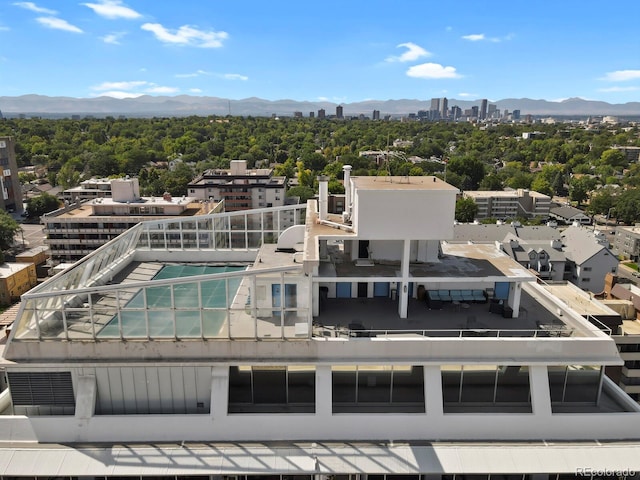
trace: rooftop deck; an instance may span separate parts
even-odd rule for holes
[[[490,303],[445,303],[442,309],[429,309],[425,301],[410,299],[407,319],[400,319],[397,310],[397,302],[386,298],[328,299],[322,301],[320,307],[320,315],[314,318],[314,335],[327,337],[403,335],[414,336],[475,337],[491,336],[496,337],[563,337],[581,335],[578,331],[568,326],[555,314],[541,306],[531,295],[523,292],[519,318],[505,318],[500,314],[490,312]]]

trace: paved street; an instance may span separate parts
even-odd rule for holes
[[[44,237],[43,226],[40,224],[21,224],[23,231],[22,235],[20,232],[15,236],[15,241],[17,245],[21,245],[24,237],[24,243],[27,248],[31,248],[39,246],[44,245]]]

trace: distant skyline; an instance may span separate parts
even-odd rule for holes
[[[0,96],[34,94],[87,98],[105,95],[121,99],[142,95],[198,95],[237,99],[251,97],[347,103],[369,100],[451,98],[462,100],[528,98],[558,101],[573,97],[617,103],[640,101],[640,37],[626,20],[640,17],[640,1],[620,0],[613,8],[591,0],[540,1],[534,5],[510,1],[470,2],[435,2],[430,0],[366,1],[208,1],[153,2],[138,0],[39,1],[33,2],[0,0]]]

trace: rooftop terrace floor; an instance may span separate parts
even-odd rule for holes
[[[518,318],[504,318],[502,314],[490,312],[490,303],[444,303],[441,309],[430,309],[424,300],[409,299],[408,315],[406,319],[399,318],[397,301],[386,298],[325,299],[320,303],[320,315],[314,318],[314,334],[321,336],[361,335],[365,332],[374,335],[384,334],[388,331],[414,333],[430,336],[567,336],[572,333],[556,315],[542,307],[533,297],[523,291],[521,299],[521,305]]]

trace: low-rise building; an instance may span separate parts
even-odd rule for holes
[[[617,257],[609,250],[607,241],[602,232],[593,230],[578,226],[571,226],[562,232],[563,249],[567,258],[565,269],[565,278],[584,290],[588,290],[594,293],[599,293],[604,290],[605,278],[608,273],[615,273],[619,262]]]
[[[225,204],[225,211],[237,211],[259,208],[285,206],[286,182],[286,176],[273,176],[273,169],[247,169],[246,160],[232,160],[229,170],[217,169],[207,170],[188,185],[188,195],[197,199],[218,202],[223,200]]]
[[[45,243],[49,245],[52,259],[57,262],[72,262],[78,260],[142,221],[197,215],[213,210],[219,211],[223,205],[203,202],[191,197],[183,197],[173,198],[169,193],[161,197],[140,197],[138,178],[111,180],[112,196],[73,204],[44,215],[41,220],[44,225]]]
[[[114,179],[99,178],[101,179],[92,178],[81,182],[79,186],[64,190],[62,193],[62,198],[71,202],[75,202],[89,199],[111,197],[111,183]]]
[[[633,226],[618,226],[616,230],[613,247],[622,258],[637,261],[640,257],[640,225]]]
[[[478,207],[477,216],[478,219],[493,218],[503,219],[508,218],[514,218],[519,216],[526,217],[545,217],[549,215],[551,200],[549,196],[538,192],[525,189],[517,189],[519,190],[501,191],[468,191],[464,192],[464,197],[473,199]]]
[[[564,279],[565,272],[566,256],[562,249],[563,246],[561,240],[539,241],[529,241],[521,239],[510,233],[501,244],[501,248],[511,257],[515,259],[518,263],[527,268],[540,278],[549,281],[560,281]]]
[[[0,305],[7,306],[14,302],[19,300],[21,295],[33,288],[37,283],[36,269],[34,263],[5,263],[0,265]]]
[[[575,222],[583,225],[587,225],[591,223],[591,217],[587,215],[581,210],[572,206],[566,205],[567,206],[555,207],[550,209],[549,214],[550,217],[559,221],[565,224],[571,224]]]

